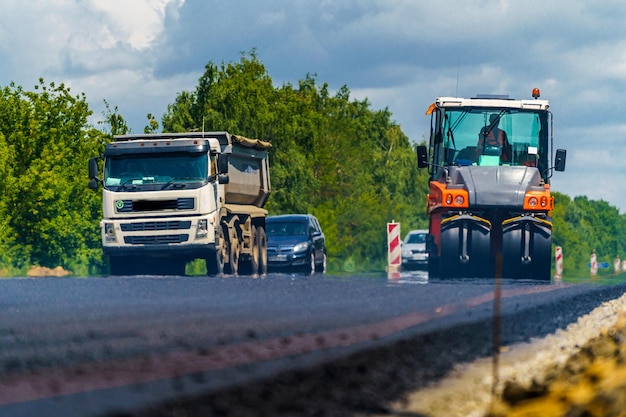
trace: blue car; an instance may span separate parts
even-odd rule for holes
[[[296,270],[308,273],[325,273],[327,260],[325,238],[317,218],[309,214],[289,214],[266,217],[267,251],[267,262],[269,270]]]

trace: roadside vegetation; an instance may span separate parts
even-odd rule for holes
[[[327,83],[318,81],[316,75],[308,74],[295,85],[290,83],[276,86],[253,50],[236,62],[216,64],[208,62],[195,90],[177,93],[160,122],[150,113],[145,132],[171,132],[224,130],[249,137],[267,140],[273,144],[270,155],[272,193],[266,207],[271,214],[312,213],[320,220],[328,241],[329,273],[383,271],[386,263],[386,223],[394,220],[401,223],[402,235],[413,229],[426,228],[425,198],[428,191],[427,171],[417,169],[415,146],[397,124],[388,109],[372,109],[369,101],[352,99],[347,85],[333,92]],[[13,84],[0,89],[0,276],[24,275],[32,265],[51,267],[60,266],[78,276],[103,274],[107,269],[101,254],[99,225],[101,196],[87,188],[87,160],[103,151],[103,145],[115,135],[130,132],[123,116],[106,104],[105,122],[98,126],[90,125],[88,119],[92,114],[84,94],[73,94],[67,86],[40,81],[31,92]],[[613,258],[620,253],[626,260],[625,217],[605,202],[555,193],[554,231],[553,244],[563,247],[565,276],[588,276],[589,255],[595,248],[599,262],[609,262],[612,268],[599,274],[612,274]]]

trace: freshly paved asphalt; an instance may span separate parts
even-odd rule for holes
[[[30,278],[0,280],[0,416],[139,416],[174,415],[183,408],[188,415],[338,415],[376,409],[383,403],[443,375],[455,362],[492,354],[494,334],[502,345],[544,335],[573,321],[606,300],[619,297],[626,288],[624,284],[605,286],[586,284],[570,285],[524,281],[501,283],[500,315],[494,320],[494,280],[429,282],[420,271],[390,278],[381,275],[341,276],[271,274],[263,278],[150,277]],[[273,397],[268,399],[267,387],[272,387]]]

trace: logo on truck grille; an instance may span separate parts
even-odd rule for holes
[[[115,203],[116,210],[118,213],[139,212],[160,211],[183,210],[193,210],[195,207],[195,202],[194,198],[189,197],[185,198],[180,198],[173,200],[116,200]]]

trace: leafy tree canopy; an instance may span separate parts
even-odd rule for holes
[[[417,170],[414,146],[393,120],[388,109],[372,110],[367,100],[351,100],[348,86],[343,86],[333,95],[326,83],[319,85],[315,75],[308,74],[296,85],[275,86],[265,68],[253,51],[235,63],[207,64],[195,90],[180,92],[162,119],[163,131],[222,130],[270,141],[273,145],[270,156],[272,193],[267,207],[271,214],[309,212],[318,216],[328,237],[331,266],[340,269],[342,260],[350,258],[364,269],[383,268],[386,261],[386,223],[392,220],[402,222],[405,230],[425,226],[428,222],[425,214],[426,172]]]
[[[72,95],[69,88],[62,84],[46,83],[41,79],[32,91],[26,91],[21,87],[12,84],[0,90],[0,168],[2,196],[0,203],[0,264],[19,270],[30,264],[57,265],[73,269],[82,263],[83,268],[97,267],[100,259],[98,223],[93,221],[99,217],[101,211],[99,197],[85,187],[85,168],[88,157],[99,154],[104,134],[88,126],[87,119],[91,114],[84,95]]]

